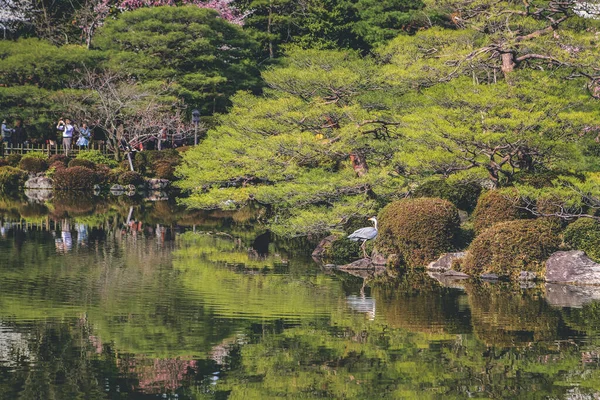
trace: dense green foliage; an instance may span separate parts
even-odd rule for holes
[[[444,179],[433,179],[422,182],[411,194],[415,197],[434,197],[448,200],[461,210],[469,211],[473,211],[478,203],[479,197],[482,191],[482,187],[477,182],[469,181],[462,182],[458,181],[449,183]]]
[[[127,75],[132,75],[149,85],[169,83],[168,89],[192,108],[199,108],[203,114],[219,111],[224,111],[229,97],[238,90],[257,90],[259,86],[259,77],[255,62],[251,57],[255,44],[240,28],[220,18],[215,11],[191,6],[185,7],[167,7],[145,8],[121,14],[116,19],[108,20],[106,24],[97,34],[93,42],[93,48],[110,51],[109,68]]]
[[[26,172],[20,169],[9,166],[0,166],[0,191],[5,193],[9,193],[21,188],[24,184],[28,176]]]
[[[460,223],[457,210],[451,203],[445,200],[432,198],[419,198],[402,200],[390,203],[380,212],[380,225],[376,247],[385,254],[397,254],[401,264],[409,268],[421,268],[438,258],[441,254],[450,251],[455,247]]]
[[[552,224],[542,218],[534,220],[517,220],[498,223],[480,233],[473,241],[464,260],[460,260],[460,267],[462,271],[475,276],[485,273],[493,273],[499,276],[508,276],[512,278],[517,278],[521,271],[530,271],[540,274],[544,272],[545,261],[559,247],[561,240]]]
[[[583,250],[588,256],[596,261],[600,261],[600,224],[596,220],[588,218],[580,218],[567,227],[564,232],[564,242],[571,248],[577,250]]]

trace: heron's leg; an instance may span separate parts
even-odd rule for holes
[[[367,255],[366,250],[366,241],[368,240],[363,240],[363,244],[362,242],[361,248],[363,251],[364,258],[371,258]]]

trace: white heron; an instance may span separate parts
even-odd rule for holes
[[[374,227],[365,227],[357,230],[348,236],[348,239],[358,242],[358,241],[362,241],[361,249],[362,249],[365,258],[369,258],[366,252],[365,246],[367,241],[373,239],[377,236],[378,232],[378,228],[377,221],[376,217],[372,217],[367,220],[374,222]]]

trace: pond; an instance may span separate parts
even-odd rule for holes
[[[263,228],[261,209],[246,209],[235,212],[185,212],[167,201],[134,200],[124,197],[100,200],[77,196],[43,204],[17,199],[0,199],[0,398],[21,399],[268,399],[283,398],[428,399],[474,398],[591,399],[600,395],[600,303],[569,297],[571,292],[541,285],[517,286],[505,283],[441,283],[418,272],[390,279],[371,279],[325,270],[308,257],[312,248],[299,241],[276,240]]]

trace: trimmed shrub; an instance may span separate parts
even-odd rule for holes
[[[97,182],[97,177],[95,171],[85,167],[79,166],[57,169],[54,174],[54,188],[61,190],[87,190],[92,189]]]
[[[24,184],[28,177],[28,175],[25,171],[9,166],[0,167],[0,191],[6,193],[17,190],[24,186]]]
[[[379,251],[385,254],[397,254],[400,261],[410,268],[423,267],[439,257],[442,253],[450,251],[454,248],[459,231],[460,223],[457,209],[454,205],[446,200],[435,198],[420,198],[416,199],[406,199],[390,203],[380,212],[380,227],[376,245]]]
[[[491,190],[480,196],[473,214],[474,229],[477,234],[497,223],[514,220],[527,218],[528,214],[523,210],[518,208],[520,204],[520,199],[514,191],[498,190]]]
[[[437,179],[424,182],[414,190],[413,197],[428,197],[439,198],[450,201],[459,209],[472,212],[476,205],[482,190],[481,186],[474,182],[459,182],[449,185],[445,179]]]
[[[8,166],[9,165],[7,160],[5,159],[7,158],[0,158],[0,167],[4,166]]]
[[[486,273],[494,273],[500,276],[518,277],[521,271],[543,272],[546,259],[557,250],[561,242],[559,235],[555,231],[553,224],[543,219],[535,220],[517,220],[498,223],[485,230],[474,239],[465,258],[459,262],[460,268],[465,273],[477,276]]]
[[[91,161],[95,164],[103,164],[107,165],[112,168],[114,168],[119,164],[115,160],[104,155],[98,150],[85,150],[87,151],[82,151],[77,154],[76,159],[83,160]]]
[[[564,232],[564,242],[571,248],[577,250],[582,250],[592,259],[596,261],[600,261],[600,223],[594,219],[588,218],[579,218],[567,227]]]
[[[18,166],[20,161],[23,155],[14,153],[9,155],[6,158],[7,161],[9,166],[16,167]]]
[[[70,167],[80,166],[93,170],[96,168],[96,164],[90,160],[75,158],[70,161],[68,165]]]
[[[119,177],[118,182],[119,184],[125,186],[130,184],[136,186],[136,187],[140,185],[144,182],[143,176],[139,173],[134,171],[129,171],[122,173]]]
[[[48,168],[48,164],[46,159],[36,157],[32,157],[26,156],[27,157],[22,157],[19,163],[19,168],[26,171],[34,173],[45,172]]]
[[[107,165],[101,164],[102,165],[97,165],[95,169],[97,177],[97,183],[101,185],[108,185],[112,183],[116,183],[116,179],[114,182],[112,181],[113,177],[113,174],[111,174],[111,170]]]

